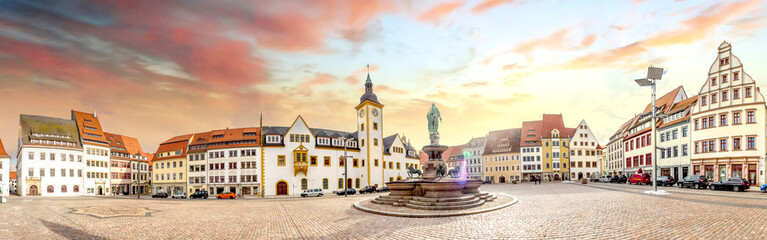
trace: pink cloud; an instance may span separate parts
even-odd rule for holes
[[[508,3],[513,3],[513,0],[483,0],[483,1],[472,8],[471,11],[476,14],[480,14],[485,12],[490,9],[494,8],[501,5],[501,4]]]
[[[453,2],[444,2],[437,5],[423,13],[418,16],[417,19],[422,22],[431,23],[438,25],[443,17],[453,12],[464,5],[464,3],[460,1]]]

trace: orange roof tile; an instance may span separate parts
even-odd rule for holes
[[[566,128],[564,124],[563,119],[561,114],[543,114],[542,123],[541,138],[546,139],[551,138],[551,132],[555,129],[559,130],[560,134],[560,138],[567,138],[571,137],[575,133],[574,129]]]
[[[665,113],[669,110],[680,90],[684,91],[682,86],[680,86],[666,94],[661,97],[656,99],[656,107],[660,108],[664,106],[664,113]],[[643,111],[642,113],[650,113],[650,108],[651,110],[652,103],[649,103]]]
[[[9,174],[9,179],[11,180],[15,180],[17,177],[17,172],[15,171],[10,171]]]
[[[521,141],[520,146],[541,146],[541,141],[540,141],[542,129],[542,121],[538,120],[539,121],[527,121],[523,122],[522,126],[521,135]]]
[[[515,129],[510,129],[491,131],[488,135],[486,146],[483,154],[511,153],[515,153],[519,152],[520,141],[521,137],[521,128],[513,128]]]
[[[187,135],[177,136],[170,139],[160,144],[152,161],[161,160],[179,158],[185,158],[187,153],[188,143],[192,136],[192,133]],[[168,152],[173,152],[175,151],[181,151],[181,154],[167,157],[157,157],[158,154]]]
[[[2,141],[1,139],[0,141],[0,158],[7,158],[11,157],[9,156],[4,148]]]

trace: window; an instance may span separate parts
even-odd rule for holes
[[[739,137],[735,137],[734,139],[733,137],[733,150],[739,150],[741,149],[740,144],[740,139]]]
[[[55,177],[55,170],[56,169],[52,168],[50,170],[50,175],[51,177]]]
[[[330,157],[329,156],[325,156],[324,159],[324,166],[326,166],[326,167],[331,165],[330,161]]]
[[[40,153],[40,160],[46,160],[46,154],[44,153]]]
[[[726,126],[727,124],[727,116],[726,114],[722,114],[721,116],[720,114],[720,126]]]
[[[727,83],[728,82],[726,73],[725,75],[723,75],[721,76],[722,80],[722,83]]]
[[[283,155],[279,155],[277,160],[278,166],[285,166],[286,162],[285,164],[285,156]]]
[[[378,167],[378,159],[374,159],[374,166],[377,167]]]
[[[749,150],[753,150],[757,149],[755,147],[755,137],[749,137],[747,138],[748,144],[748,146],[747,146]]]
[[[740,117],[740,113],[738,112],[734,113],[733,114],[733,124],[740,124],[741,122]]]
[[[310,165],[313,166],[317,166],[317,156],[311,156],[310,159]]]
[[[699,120],[696,119],[694,122],[694,126],[695,130],[698,130],[699,128]]]
[[[745,95],[744,97],[749,98],[751,97],[751,87],[747,87],[745,88],[745,92],[744,96]]]
[[[720,142],[720,151],[726,151],[727,149],[727,140],[725,139],[721,139]]]
[[[727,91],[723,91],[722,93],[722,97],[721,97],[723,102],[726,101],[728,101],[728,93]]]
[[[355,180],[355,188],[360,188],[360,180],[361,179],[357,178]]]
[[[61,171],[61,175],[59,176],[63,177],[66,177],[66,169],[63,169],[62,167]]]
[[[740,98],[739,93],[739,89],[735,88],[737,89],[733,89],[733,99],[738,99]]]
[[[329,182],[327,178],[324,178],[322,182],[323,186],[323,189],[327,190],[329,187]]]
[[[711,84],[712,86],[716,86],[717,84],[716,77],[712,77],[714,78],[711,78]]]
[[[339,157],[339,166],[343,167],[345,164],[344,158],[343,157]]]
[[[308,180],[305,178],[304,177],[301,181],[301,190],[305,190],[308,189]]]
[[[358,159],[354,158],[356,159],[353,159],[353,167],[358,167]]]
[[[754,111],[748,111],[747,114],[747,123],[755,123],[755,115]]]
[[[712,105],[713,103],[717,103],[717,94],[715,93],[714,92],[711,96],[711,101]]]
[[[364,123],[360,125],[361,130],[364,131],[365,130],[364,125]]]
[[[373,125],[373,130],[378,130],[378,124],[374,122]]]
[[[686,127],[682,127],[682,137],[687,137],[687,132],[688,128],[685,126]]]
[[[682,156],[687,156],[688,154],[688,146],[687,144],[683,144],[682,147]]]
[[[378,139],[376,138],[374,138],[374,146],[378,146]]]
[[[738,81],[739,79],[739,72],[734,72],[733,75],[733,81]]]
[[[54,192],[54,188],[53,185],[48,185],[47,187],[47,191],[48,193],[52,193]]]

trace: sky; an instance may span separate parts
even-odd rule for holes
[[[310,127],[355,131],[355,108],[364,90],[363,84],[369,69],[379,101],[384,105],[384,135],[399,133],[409,138],[416,148],[428,144],[428,130],[425,115],[433,101],[439,108],[444,120],[440,126],[441,144],[458,145],[493,130],[521,127],[522,121],[539,119],[543,113],[562,114],[566,125],[573,127],[584,119],[603,145],[621,124],[643,109],[650,100],[650,88],[641,88],[632,80],[643,77],[649,65],[662,67],[668,71],[657,87],[660,95],[683,85],[689,97],[697,94],[706,79],[708,69],[716,59],[718,45],[727,40],[759,87],[765,86],[767,55],[767,1],[693,1],[689,0],[585,1],[464,0],[446,1],[382,0],[250,1],[23,1],[1,0],[0,11],[0,137],[11,156],[17,151],[19,113],[69,118],[71,109],[97,113],[105,131],[136,137],[146,152],[155,152],[159,143],[178,135],[217,129],[258,126],[261,113],[265,125],[289,126],[300,113]]]

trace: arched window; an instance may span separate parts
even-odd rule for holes
[[[61,187],[61,191],[62,193],[66,193],[67,191],[67,186],[66,185],[62,185]]]
[[[78,185],[74,185],[73,188],[73,192],[78,193],[79,191],[79,186]]]
[[[323,189],[328,189],[329,187],[329,182],[327,178],[324,178],[322,183]]]
[[[356,178],[355,183],[355,188],[360,188],[360,179],[358,178]]]
[[[338,187],[339,189],[343,188],[343,178],[339,178],[338,181]]]
[[[308,189],[308,180],[305,178],[301,180],[301,189],[304,190]]]
[[[49,193],[53,193],[54,191],[54,187],[51,185],[50,184],[47,188],[47,192]]]

